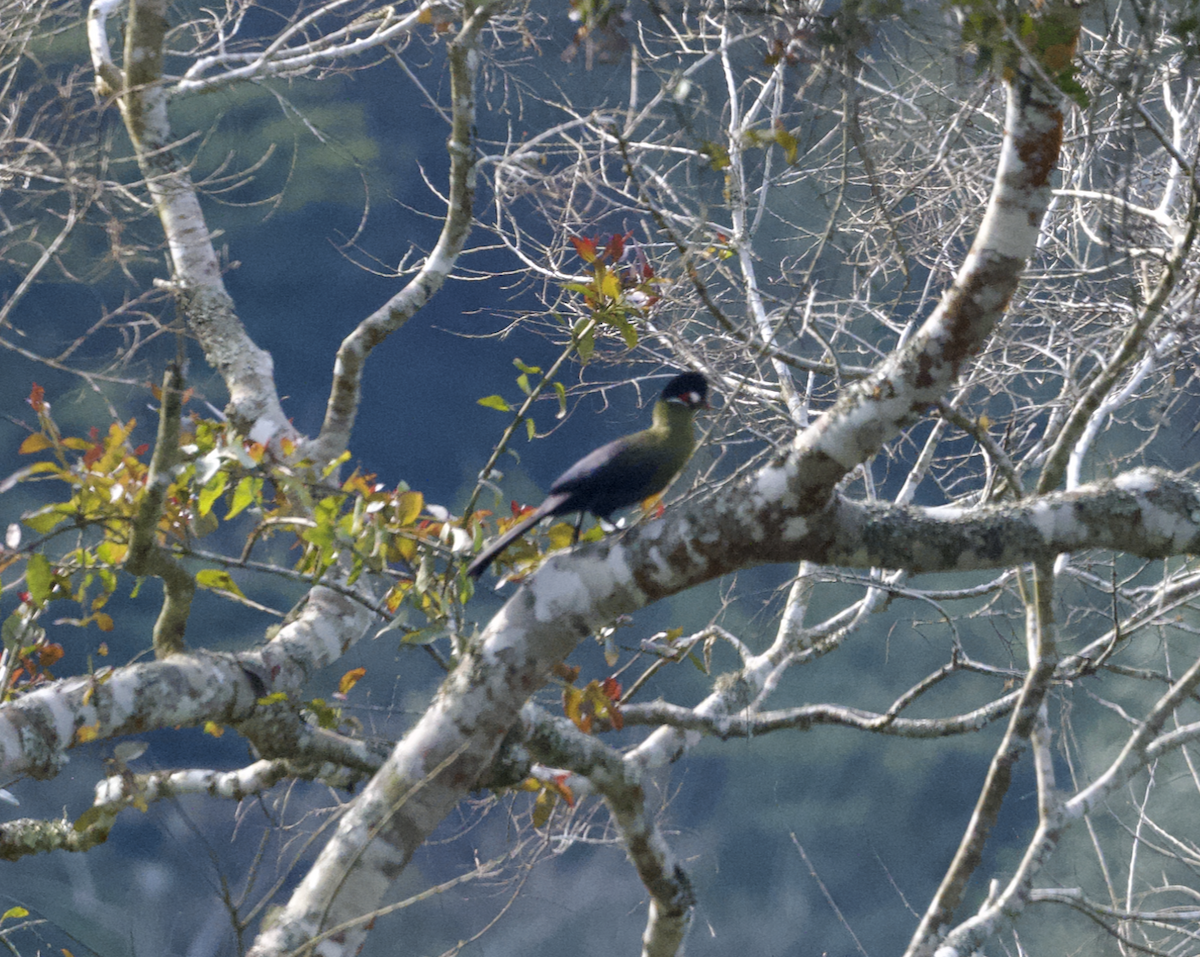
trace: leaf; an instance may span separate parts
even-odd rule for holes
[[[10,919],[16,919],[23,918],[29,915],[29,911],[21,906],[17,905],[10,908],[0,916],[0,921]]]
[[[339,693],[344,694],[350,691],[359,680],[366,675],[366,668],[360,667],[344,673],[339,682]]]
[[[50,595],[54,581],[54,575],[48,559],[40,553],[34,553],[29,558],[26,569],[26,581],[31,600],[35,604],[39,606],[43,605]]]
[[[114,627],[114,621],[112,617],[106,613],[100,612],[93,616],[100,630],[107,633],[113,631]]]
[[[535,802],[535,806],[531,817],[531,821],[534,827],[539,829],[545,826],[548,822],[553,809],[557,802],[557,797],[551,792],[544,790],[539,793]]]
[[[511,407],[500,395],[493,395],[477,400],[477,404],[489,408],[504,412],[512,411]]]
[[[431,627],[407,632],[401,640],[401,644],[422,646],[431,644],[435,641],[444,633],[444,629],[436,627]]]
[[[330,705],[321,698],[315,698],[307,703],[307,709],[317,720],[318,726],[327,730],[336,730],[341,723],[341,709]]]
[[[106,539],[98,544],[95,551],[96,557],[106,564],[115,566],[123,562],[128,552],[128,544]],[[106,580],[106,590],[112,591],[115,587],[115,581],[110,589]]]
[[[396,520],[400,525],[405,526],[413,524],[419,516],[424,506],[424,497],[421,492],[409,490],[402,493],[397,497],[396,505],[397,513]]]
[[[798,142],[795,136],[780,124],[774,129],[774,138],[776,143],[784,150],[786,162],[790,165],[794,165],[798,158]]]
[[[594,337],[595,323],[590,319],[581,319],[576,324],[574,330],[575,345],[580,357],[581,361],[586,363],[591,357],[594,351]]]
[[[22,517],[22,522],[39,534],[46,534],[63,521],[71,509],[70,505],[66,503],[59,503],[46,506]]]
[[[720,171],[730,166],[731,160],[727,149],[721,144],[714,141],[705,141],[701,146],[700,152],[708,158],[710,167],[715,171]]]
[[[223,736],[224,732],[224,726],[210,720],[204,723],[203,728],[205,733],[217,738]]]
[[[39,432],[28,435],[22,442],[19,448],[19,454],[31,454],[51,447],[53,442],[44,434]]]
[[[224,493],[229,477],[227,472],[220,471],[207,483],[201,491],[198,500],[198,514],[203,517],[208,516],[216,500]]]
[[[593,239],[571,236],[570,240],[578,255],[588,263],[593,263],[597,257],[597,252],[596,241]]]
[[[241,597],[245,597],[228,571],[220,569],[205,569],[198,572],[196,576],[196,584],[200,587],[211,590],[228,592]]]
[[[261,499],[261,492],[263,481],[261,477],[253,476],[244,476],[237,484],[225,520],[231,519],[255,502]]]
[[[77,729],[75,736],[77,743],[87,743],[96,740],[99,736],[99,721],[92,725],[84,725]]]
[[[39,664],[43,669],[50,667],[65,655],[65,651],[62,645],[57,643],[48,643],[42,645],[38,650]]]

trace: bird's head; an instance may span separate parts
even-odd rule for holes
[[[708,386],[704,376],[695,372],[686,372],[676,376],[668,382],[661,395],[661,401],[671,404],[682,406],[693,411],[702,408],[708,408],[707,400]]]

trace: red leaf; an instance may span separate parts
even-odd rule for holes
[[[44,409],[44,388],[33,382],[30,394],[27,400],[36,413],[40,414]]]
[[[619,261],[623,255],[624,249],[625,237],[620,234],[614,234],[610,239],[606,246],[605,253],[609,260],[613,262]]]

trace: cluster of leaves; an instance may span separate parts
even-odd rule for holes
[[[590,734],[596,731],[619,730],[624,726],[619,707],[623,686],[613,677],[590,681],[583,689],[575,686],[580,673],[579,667],[560,664],[555,669],[555,674],[564,681],[563,700],[564,713],[583,733]],[[550,772],[529,777],[518,786],[518,790],[537,793],[531,818],[533,825],[539,829],[545,826],[560,799],[570,807],[575,807],[575,797],[567,782],[570,776],[567,772]]]
[[[516,381],[518,387],[527,398],[534,398],[549,384],[554,390],[557,396],[560,419],[566,412],[566,390],[559,381],[548,381],[545,377],[535,386],[530,380],[530,375],[542,375],[543,370],[538,366],[529,366],[517,357],[513,361],[518,370]],[[507,413],[518,411],[501,396],[494,394],[478,400],[478,405]],[[536,426],[534,418],[526,409],[522,414],[524,418],[528,440],[532,440],[536,435]]]
[[[1073,21],[1077,14],[1065,7],[1062,11],[1050,12],[1008,0],[1000,5],[991,0],[954,0],[953,5],[961,20],[961,38],[964,46],[976,50],[976,68],[978,72],[992,72],[1010,82],[1020,73],[1028,55],[1032,54],[1062,92],[1084,108],[1088,106],[1088,95],[1078,81],[1074,54],[1077,25]]]
[[[195,541],[240,518],[241,556],[209,563],[194,574],[196,586],[237,598],[244,597],[230,570],[246,565],[256,544],[279,530],[290,532],[301,553],[292,566],[312,581],[319,580],[336,561],[348,563],[350,584],[364,571],[388,575],[395,580],[383,603],[394,614],[406,600],[431,620],[443,621],[453,603],[469,597],[469,583],[458,586],[467,593],[454,592],[433,571],[432,564],[452,534],[468,534],[452,526],[448,512],[425,504],[422,494],[405,486],[387,490],[370,476],[356,473],[338,485],[329,480],[336,462],[315,482],[307,463],[294,461],[295,449],[285,442],[276,453],[238,436],[229,424],[192,415],[184,419],[179,449],[169,470],[154,533],[156,546],[179,556],[191,555]],[[151,471],[147,444],[133,444],[136,420],[111,424],[105,432],[93,427],[86,437],[62,434],[41,388],[35,385],[27,401],[37,415],[37,429],[20,444],[21,455],[46,455],[18,472],[14,478],[24,482],[54,481],[66,486],[67,495],[24,514],[21,524],[37,536],[23,543],[21,526],[10,525],[0,552],[0,572],[23,565],[24,585],[18,608],[4,619],[0,696],[44,679],[46,668],[63,655],[61,646],[48,643],[37,619],[51,602],[70,601],[80,606],[81,614],[54,622],[111,631],[116,624],[105,608],[119,586]]]
[[[566,684],[563,693],[564,714],[585,734],[590,734],[595,730],[622,730],[624,723],[619,707],[622,694],[622,685],[613,677],[607,677],[601,681],[593,680],[581,689],[574,686],[573,679]]]
[[[628,234],[613,234],[602,246],[600,237],[570,237],[571,242],[580,258],[587,264],[589,275],[586,281],[564,284],[565,291],[582,295],[588,315],[574,322],[573,341],[581,360],[586,363],[594,352],[594,337],[597,329],[607,326],[617,330],[630,350],[638,344],[638,334],[632,320],[640,317],[658,301],[656,287],[659,281],[652,266],[636,245],[627,244]]]

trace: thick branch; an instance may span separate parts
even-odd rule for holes
[[[452,123],[447,148],[451,159],[446,216],[436,245],[414,278],[381,308],[361,322],[342,343],[335,360],[333,380],[322,430],[306,451],[318,464],[331,461],[347,449],[360,400],[363,369],[371,351],[410,319],[444,284],[464,247],[472,222],[477,157],[474,142],[475,110],[475,86],[478,63],[477,41],[480,30],[501,0],[484,5],[465,22],[459,36],[448,46]]]
[[[207,360],[221,375],[230,394],[228,414],[253,440],[265,443],[294,433],[282,410],[274,384],[272,358],[251,340],[234,311],[232,301],[224,286],[218,259],[187,169],[174,152],[162,75],[162,51],[168,26],[166,0],[131,0],[124,55],[125,73],[117,97],[147,188],[153,200],[168,243],[172,264],[171,284],[177,292],[178,303],[203,349]],[[104,21],[114,6],[104,0],[94,0],[90,11],[89,38],[99,80],[111,85],[112,73]]]
[[[120,668],[57,682],[0,706],[0,775],[6,778],[26,774],[39,778],[52,778],[66,761],[66,752],[78,743],[77,730],[88,726],[91,738],[102,739],[167,727],[196,726],[210,720],[234,725],[255,715],[260,697],[278,691],[297,692],[316,670],[332,662],[365,633],[371,617],[361,604],[321,587],[313,589],[302,612],[259,651],[237,655],[204,653],[176,654],[166,660]]]
[[[132,526],[127,570],[137,577],[152,576],[163,580],[163,603],[153,631],[153,641],[156,657],[160,659],[185,650],[184,634],[195,588],[193,577],[158,544],[157,537],[164,499],[173,478],[172,472],[179,453],[180,418],[182,411],[183,376],[180,363],[173,363],[164,376],[156,445],[150,464],[146,487]]]

